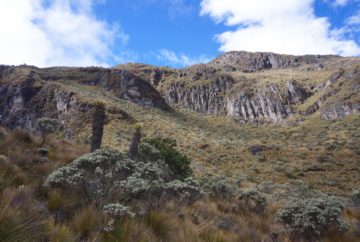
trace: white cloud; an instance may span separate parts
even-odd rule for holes
[[[357,13],[347,19],[346,23],[349,25],[360,25],[360,11],[357,12]]]
[[[117,45],[126,44],[128,37],[122,30],[119,25],[111,25],[96,18],[92,11],[94,0],[10,0],[0,0],[0,28],[2,32],[0,40],[0,63],[5,64],[28,64],[42,66],[64,65],[69,66],[108,65],[110,60],[118,58],[111,51],[112,46]]]
[[[335,0],[333,4],[335,6],[343,6],[348,5],[346,4],[350,1],[348,0]]]
[[[178,54],[173,51],[167,49],[163,49],[159,51],[159,52],[156,56],[158,60],[163,61],[172,65],[179,66],[187,66],[202,63],[206,63],[212,60],[204,55],[203,55],[196,57],[192,57],[182,53]]]
[[[268,51],[286,54],[338,54],[347,56],[360,55],[360,47],[354,40],[346,39],[343,35],[339,35],[340,32],[332,29],[327,18],[315,17],[313,6],[314,0],[237,0],[236,2],[232,0],[202,0],[201,5],[201,15],[208,15],[218,23],[224,22],[227,26],[236,26],[236,30],[224,32],[216,36],[221,45],[220,50],[223,51],[240,50],[255,51]]]

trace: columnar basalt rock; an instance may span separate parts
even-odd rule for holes
[[[169,104],[179,107],[190,109],[198,112],[212,114],[225,114],[225,103],[224,105],[226,91],[233,86],[234,80],[229,76],[218,76],[215,80],[205,83],[195,84],[187,87],[185,83],[173,83],[164,91],[164,95]]]
[[[259,90],[253,93],[245,93],[241,95],[230,98],[228,98],[227,103],[227,111],[228,115],[236,119],[243,121],[264,122],[269,121],[278,122],[283,120],[288,117],[291,113],[291,107],[289,102],[287,96],[284,96],[279,88],[277,84],[272,84],[262,90]]]

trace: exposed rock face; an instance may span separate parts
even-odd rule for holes
[[[288,117],[291,113],[291,108],[290,104],[287,99],[287,97],[282,95],[282,93],[277,85],[273,84],[265,88],[254,93],[245,93],[234,98],[229,98],[227,102],[227,109],[228,115],[237,119],[244,121],[262,121],[271,120],[275,122],[278,122]]]
[[[223,114],[226,112],[224,103],[225,99],[225,94],[228,89],[232,87],[234,80],[229,76],[223,76],[219,75],[212,81],[208,83],[196,84],[190,87],[187,87],[186,84],[181,82],[177,83],[173,83],[165,90],[164,95],[167,100],[169,104],[176,106],[193,110],[199,112],[211,114]]]
[[[300,84],[293,80],[289,80],[285,91],[282,91],[277,84],[272,84],[261,90],[256,91],[253,93],[244,93],[234,97],[227,99],[227,111],[228,115],[240,120],[245,121],[265,122],[268,121],[279,122],[287,118],[293,113],[292,104],[296,104],[305,101],[311,94],[303,88]]]
[[[337,58],[339,57],[335,56],[331,56],[311,55],[301,56],[283,55],[272,53],[268,53],[258,52],[254,53],[242,51],[232,51],[223,54],[209,63],[209,64],[221,67],[228,71],[237,71],[252,72],[267,69],[293,68],[310,64],[313,65],[319,64],[318,68],[322,68],[322,63],[330,59]]]
[[[127,63],[129,64],[124,64],[116,66],[114,69],[126,70],[131,72],[141,77],[146,80],[150,83],[155,86],[158,86],[159,84],[167,79],[175,78],[179,74],[177,70],[167,67],[158,67],[150,65],[137,63]]]
[[[311,105],[307,109],[303,114],[308,115],[320,110],[320,116],[324,119],[330,120],[333,119],[339,119],[343,118],[348,115],[360,112],[360,98],[358,94],[360,90],[360,66],[355,67],[346,71],[342,70],[334,72],[326,82],[316,87],[315,90],[319,91],[323,90],[323,95],[319,98]]]
[[[320,114],[323,119],[331,120],[344,118],[346,116],[352,114],[360,113],[360,103],[352,104],[350,103],[338,102],[321,110],[321,114]]]
[[[304,102],[307,98],[311,96],[312,94],[301,86],[299,83],[294,80],[290,80],[288,81],[287,82],[287,91],[286,95],[290,103],[294,104]]]
[[[139,77],[129,72],[120,70],[112,70],[101,68],[55,68],[39,69],[27,66],[19,67],[8,67],[2,66],[0,76],[0,123],[11,128],[20,127],[30,130],[34,130],[37,118],[45,116],[59,119],[65,132],[66,138],[71,138],[73,131],[70,127],[81,127],[90,117],[90,113],[93,104],[81,101],[76,93],[62,86],[62,83],[66,83],[75,81],[81,85],[94,85],[112,92],[119,98],[131,101],[140,105],[156,107],[168,111],[172,110],[154,87],[146,81]]]
[[[118,97],[122,99],[128,100],[141,105],[155,107],[163,109],[167,111],[171,111],[171,109],[166,103],[162,97],[157,91],[154,87],[145,80],[140,77],[135,75],[129,71],[117,70],[112,70],[105,74],[104,78],[100,80],[101,81],[95,84],[100,86],[106,90],[111,91]]]
[[[219,75],[215,81],[201,85],[195,85],[188,87],[182,82],[171,84],[164,93],[164,95],[170,104],[176,106],[193,110],[199,112],[211,114],[225,114],[242,121],[261,122],[271,121],[276,122],[284,120],[292,113],[292,109],[291,105],[302,102],[310,96],[310,92],[306,91],[300,84],[293,80],[288,81],[286,90],[281,90],[277,84],[272,84],[262,89],[253,91],[240,92],[236,94],[229,94],[229,90],[233,87],[234,80],[231,76],[225,75]]]
[[[0,110],[1,111],[0,122],[4,125],[11,128],[20,127],[29,130],[36,130],[36,122],[38,118],[46,116],[46,117],[57,118],[60,122],[67,138],[71,138],[73,131],[70,127],[81,127],[82,122],[89,118],[89,112],[91,109],[91,105],[80,101],[73,92],[69,92],[63,89],[58,84],[47,84],[39,88],[38,92],[30,99],[28,100],[18,91],[23,89],[21,86],[11,87],[4,93],[6,102],[8,103],[5,108]]]
[[[172,112],[171,106],[188,109],[202,113],[230,116],[242,122],[262,123],[267,122],[282,122],[295,113],[306,116],[318,111],[323,119],[337,119],[353,113],[359,113],[360,71],[359,58],[344,58],[336,56],[320,56],[316,55],[302,56],[281,55],[270,53],[228,52],[207,64],[200,64],[181,69],[176,69],[139,64],[127,64],[108,69],[95,67],[83,68],[56,67],[43,69],[27,66],[0,66],[0,124],[13,128],[19,126],[30,130],[34,129],[37,118],[44,116],[60,119],[67,138],[75,131],[69,127],[78,127],[90,118],[89,114],[92,109],[92,104],[79,98],[81,87],[88,88],[92,86],[97,91],[108,91],[118,98],[144,106],[153,107]],[[321,83],[316,80],[311,80],[313,73],[317,79],[317,72],[324,69],[329,78]],[[107,110],[111,113],[117,113],[126,119],[130,118],[121,110]],[[308,73],[303,77],[292,76],[292,71]],[[71,89],[72,85],[79,87],[77,93]],[[263,81],[256,78],[267,78],[268,74],[272,77]],[[305,80],[306,84],[293,80]],[[297,112],[298,105],[305,103]],[[287,77],[279,80],[283,75]],[[307,99],[315,94],[313,98]]]

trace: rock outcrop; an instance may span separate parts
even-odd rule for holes
[[[158,108],[167,111],[173,111],[172,107],[189,109],[197,112],[216,115],[227,115],[241,122],[261,123],[272,122],[279,123],[296,113],[303,116],[311,115],[318,112],[323,119],[338,119],[354,113],[359,113],[360,97],[359,58],[346,58],[335,56],[324,56],[314,55],[300,56],[282,55],[271,53],[253,53],[241,51],[225,53],[207,64],[200,64],[181,69],[176,69],[140,64],[126,64],[111,68],[90,67],[86,68],[55,67],[42,69],[29,66],[0,66],[0,123],[11,128],[19,126],[31,130],[35,128],[37,118],[44,116],[57,118],[61,121],[66,137],[71,137],[74,130],[70,127],[77,127],[87,120],[92,106],[91,102],[82,100],[79,96],[80,92],[92,93],[88,89],[95,90],[96,93],[110,93],[117,98],[143,106]],[[320,82],[312,77],[317,78],[319,72],[330,76],[327,80]],[[126,112],[111,110],[127,118]],[[306,103],[299,110],[297,109],[302,103]],[[76,85],[77,91],[72,90]]]
[[[164,95],[170,105],[193,110],[201,113],[216,114],[224,114],[232,117],[238,120],[254,122],[278,122],[283,120],[290,116],[292,112],[292,104],[300,103],[306,100],[311,94],[297,82],[293,80],[288,81],[285,90],[281,90],[277,84],[272,84],[258,90],[252,91],[243,91],[232,93],[230,91],[234,84],[234,79],[228,75],[218,75],[214,81],[207,82],[193,85],[189,87],[186,83],[180,82],[171,84],[164,92]]]
[[[21,127],[28,130],[34,130],[36,127],[36,120],[43,116],[60,119],[66,138],[71,138],[74,127],[79,128],[90,118],[90,112],[92,109],[92,104],[81,100],[76,92],[70,90],[72,88],[65,88],[68,83],[75,82],[79,85],[84,85],[84,89],[88,85],[92,85],[104,90],[113,92],[116,97],[133,102],[140,105],[154,107],[169,111],[173,111],[154,87],[146,81],[130,72],[121,70],[113,70],[102,68],[52,68],[40,69],[28,66],[14,67],[1,66],[0,81],[0,123],[10,128]]]
[[[346,116],[352,114],[360,113],[360,103],[351,104],[351,103],[342,102],[338,102],[323,108],[325,109],[321,110],[321,114],[320,114],[323,119],[331,120],[344,118]]]
[[[227,114],[232,117],[241,121],[262,122],[272,121],[273,122],[279,122],[284,120],[290,116],[293,112],[292,104],[300,103],[306,100],[311,94],[303,88],[300,84],[293,80],[287,82],[286,90],[281,90],[277,84],[272,84],[260,90],[240,94],[234,97],[229,97],[227,100]]]
[[[226,114],[225,97],[226,91],[232,87],[234,83],[233,77],[225,75],[219,75],[213,80],[204,83],[200,82],[193,84],[195,85],[188,86],[186,83],[180,82],[171,83],[165,90],[163,94],[169,104],[174,106],[188,109],[203,113],[214,114]]]
[[[272,53],[260,52],[255,53],[243,51],[230,51],[232,52],[227,52],[221,55],[209,63],[210,64],[221,68],[227,71],[236,71],[253,72],[262,70],[267,69],[276,69],[291,68],[295,68],[308,65],[312,65],[318,69],[323,67],[323,63],[331,59],[339,58],[338,56],[324,55],[308,55],[302,56],[284,55]]]

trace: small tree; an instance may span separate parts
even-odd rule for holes
[[[160,151],[160,157],[164,160],[176,177],[178,179],[182,180],[187,177],[192,175],[192,170],[190,166],[191,162],[187,156],[182,154],[175,149],[177,145],[176,140],[168,138],[157,137],[150,139],[146,139],[145,142],[153,146]]]
[[[135,132],[133,136],[129,151],[129,158],[134,160],[136,158],[138,151],[138,147],[141,140],[141,125],[137,125],[135,129]]]
[[[49,134],[54,133],[57,129],[59,125],[59,121],[56,119],[55,119],[44,117],[37,119],[37,126],[40,132],[41,132],[42,140],[40,147],[42,147],[45,142],[46,138]]]
[[[93,118],[92,131],[91,148],[91,152],[95,151],[95,150],[100,148],[101,146],[103,134],[103,129],[105,122],[105,103],[101,101],[96,101],[94,105],[94,111]]]

